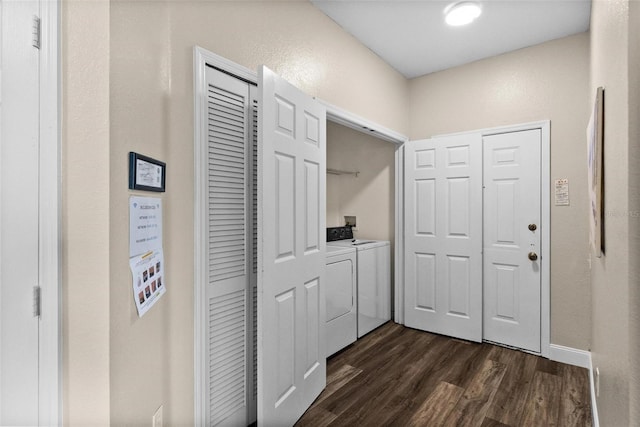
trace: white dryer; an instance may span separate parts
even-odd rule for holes
[[[352,248],[333,246],[327,245],[326,256],[326,305],[327,357],[356,341],[357,337],[357,257],[356,249]]]

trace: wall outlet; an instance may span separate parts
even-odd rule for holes
[[[162,427],[163,423],[163,406],[161,405],[154,414],[152,418],[152,427]]]
[[[594,385],[596,397],[600,397],[599,396],[600,376],[599,369],[600,368],[596,367],[593,374],[594,376]]]

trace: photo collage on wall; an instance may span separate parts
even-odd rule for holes
[[[153,251],[139,258],[131,258],[131,268],[133,273],[135,286],[134,291],[136,304],[139,316],[142,316],[165,291],[164,278],[164,261],[161,253]]]

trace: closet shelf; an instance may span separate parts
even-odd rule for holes
[[[326,171],[328,174],[339,175],[353,175],[358,178],[359,171],[347,171],[330,168],[327,168]]]

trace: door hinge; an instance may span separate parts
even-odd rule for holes
[[[40,49],[41,41],[41,21],[39,17],[34,15],[33,17],[32,30],[32,46],[38,49]]]
[[[33,316],[36,317],[40,317],[41,313],[41,288],[38,286],[34,286],[33,289]]]

